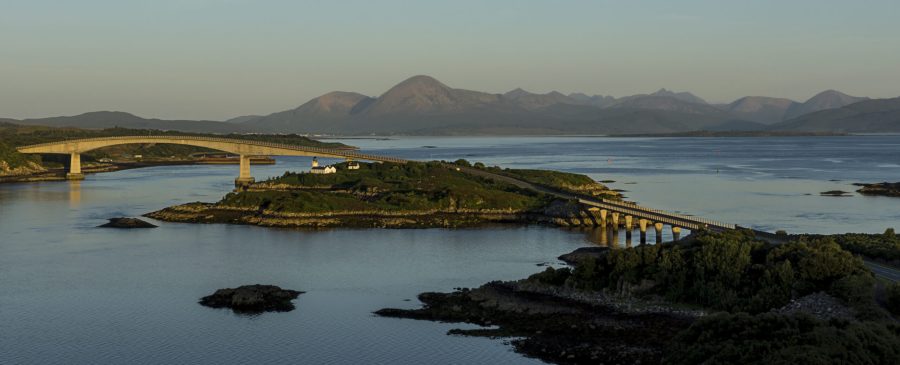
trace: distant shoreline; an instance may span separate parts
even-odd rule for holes
[[[331,135],[327,136],[309,135],[309,137],[319,140],[393,140],[401,138],[419,138],[423,137],[434,138],[516,138],[539,137],[574,138],[600,138],[604,137],[617,138],[669,137],[823,137],[846,136],[865,136],[898,135],[889,133],[882,134],[878,133],[872,134],[836,132],[810,132],[788,131],[690,131],[688,132],[657,133],[613,134],[469,134],[431,135],[405,134],[397,134],[373,136],[339,136]]]

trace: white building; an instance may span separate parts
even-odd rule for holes
[[[316,157],[314,157],[312,161],[311,166],[310,173],[317,174],[331,174],[336,173],[337,169],[333,166],[329,165],[330,166],[320,166]]]
[[[330,166],[316,166],[311,168],[310,172],[314,174],[331,174],[336,173],[337,169],[333,166],[329,165]]]

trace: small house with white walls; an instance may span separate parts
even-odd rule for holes
[[[311,166],[310,173],[317,174],[331,174],[336,173],[337,170],[336,167],[330,165],[328,166],[320,166],[316,157],[314,157],[312,161]]]

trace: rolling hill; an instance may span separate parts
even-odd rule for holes
[[[210,121],[172,120],[150,119],[142,118],[126,112],[104,111],[86,113],[74,116],[67,116],[33,119],[11,120],[12,123],[24,125],[37,125],[55,127],[71,127],[89,129],[98,129],[119,127],[133,129],[175,130],[187,132],[206,133],[237,133],[249,131],[244,125],[240,124]]]
[[[826,90],[812,97],[805,102],[792,105],[785,113],[784,120],[791,119],[807,114],[823,110],[838,108],[868,99],[869,98],[851,96],[835,90]]]
[[[875,133],[900,132],[900,97],[888,99],[872,99],[862,101],[834,109],[824,110],[801,116],[772,126],[771,130],[822,132]]]

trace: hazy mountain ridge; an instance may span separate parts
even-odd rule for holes
[[[848,95],[835,90],[826,90],[812,97],[805,102],[792,105],[786,112],[784,119],[792,119],[807,114],[823,110],[838,108],[861,101],[870,99],[866,97],[857,97]]]
[[[772,130],[819,132],[823,131],[857,133],[893,133],[900,132],[900,97],[888,99],[870,99],[861,101],[838,108],[819,111],[805,115],[773,125]]]
[[[789,109],[798,103],[790,99],[759,96],[748,96],[739,99],[729,104],[723,106],[723,110],[741,119],[764,124],[773,124],[784,120],[786,114]]]
[[[722,131],[756,131],[770,129],[823,131],[827,127],[841,132],[855,130],[877,131],[883,127],[893,131],[891,124],[869,121],[875,114],[850,108],[842,110],[849,103],[867,98],[854,97],[832,90],[823,91],[802,104],[788,99],[759,96],[743,97],[729,104],[712,105],[693,94],[662,89],[650,94],[639,94],[618,98],[580,93],[564,94],[554,91],[543,94],[533,93],[519,88],[500,94],[453,88],[429,76],[419,75],[400,82],[376,98],[353,92],[334,91],[312,99],[295,108],[262,116],[244,116],[230,119],[226,122],[148,119],[121,112],[93,112],[74,116],[8,121],[20,124],[98,128],[119,127],[217,133],[249,132],[329,134],[341,135],[390,134],[571,134],[672,133],[701,130]],[[818,112],[784,122],[789,113],[827,108],[839,104],[832,114]],[[855,118],[863,118],[868,127],[856,127],[836,124],[854,123]],[[893,109],[880,115],[890,118]]]
[[[215,121],[167,120],[142,118],[126,112],[110,111],[99,111],[85,113],[73,116],[67,116],[16,120],[11,120],[11,123],[23,125],[39,125],[55,127],[71,127],[91,129],[97,129],[118,127],[134,129],[178,130],[187,132],[224,133],[234,133],[249,132],[245,125]]]

